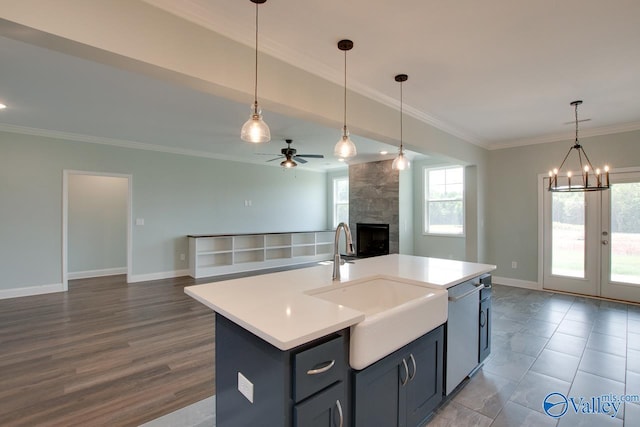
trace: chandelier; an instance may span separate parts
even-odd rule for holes
[[[593,167],[584,149],[579,142],[578,135],[578,107],[584,101],[578,100],[571,103],[575,110],[575,141],[573,146],[569,150],[565,156],[559,168],[555,168],[549,171],[549,179],[548,190],[552,192],[573,192],[602,191],[610,188],[609,177],[609,166],[605,165],[602,169]],[[574,176],[573,171],[569,170],[563,175],[562,170],[570,156],[573,152],[578,153],[572,157],[577,157],[578,161],[574,162],[575,166],[579,164],[579,168]],[[561,181],[562,186],[559,183],[559,176]]]

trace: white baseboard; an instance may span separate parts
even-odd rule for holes
[[[536,282],[517,279],[508,278],[504,277],[494,276],[492,278],[492,282],[496,284],[504,285],[534,290],[542,290],[542,285]]]
[[[68,280],[108,276],[126,274],[128,269],[125,267],[121,267],[119,268],[114,268],[94,270],[83,271],[77,272],[68,272]]]
[[[134,275],[130,275],[128,283],[134,283],[147,281],[164,279],[177,277],[188,276],[190,270],[186,269],[184,270],[179,270],[164,272],[144,274]]]
[[[0,290],[0,299],[4,299],[36,295],[59,292],[63,292],[64,288],[62,283],[58,283],[56,284],[42,285],[25,287],[8,289],[4,290]]]

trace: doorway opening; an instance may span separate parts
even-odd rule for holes
[[[63,289],[67,292],[69,279],[96,277],[126,273],[128,283],[132,273],[132,232],[131,228],[132,204],[132,176],[128,175],[69,170],[63,170],[63,220],[62,277]]]

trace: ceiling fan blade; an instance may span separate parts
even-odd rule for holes
[[[324,158],[324,155],[318,154],[301,154],[296,156],[298,157],[315,158]]]
[[[279,156],[277,157],[266,161],[269,162],[270,162],[284,158],[284,156]]]
[[[308,163],[306,162],[308,161],[304,159],[299,156],[294,156],[293,159],[302,164]]]

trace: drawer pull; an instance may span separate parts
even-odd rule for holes
[[[339,427],[343,427],[344,420],[342,408],[339,400],[336,400],[336,406],[338,411],[339,417]]]
[[[335,364],[335,360],[331,360],[331,361],[326,364],[326,365],[319,368],[308,370],[307,373],[309,375],[314,375],[323,373],[329,371]]]

